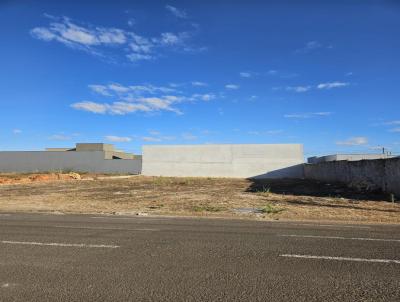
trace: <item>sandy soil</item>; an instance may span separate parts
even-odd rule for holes
[[[400,223],[400,204],[388,202],[389,197],[378,192],[361,193],[348,189],[342,185],[321,183],[303,180],[273,180],[256,182],[248,180],[234,179],[150,177],[138,176],[124,179],[97,179],[89,176],[86,180],[78,180],[71,177],[64,181],[63,177],[52,180],[0,185],[0,212],[36,212],[91,213],[157,215],[203,216],[231,217],[257,219],[339,221],[370,223]],[[0,179],[8,176],[0,175]]]

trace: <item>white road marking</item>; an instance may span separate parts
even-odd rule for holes
[[[1,284],[0,288],[8,288],[17,286],[17,284],[15,283],[4,283],[2,284]]]
[[[369,259],[361,258],[341,257],[321,256],[307,255],[287,254],[281,254],[280,257],[298,258],[309,259],[333,260],[338,261],[348,261],[363,262],[384,263],[391,263],[400,264],[400,260],[386,259]]]
[[[348,237],[332,236],[328,236],[308,235],[298,235],[286,234],[282,234],[284,235],[279,235],[277,236],[284,237],[291,237],[308,238],[327,239],[349,240],[353,240],[370,241],[374,241],[393,242],[400,242],[400,239],[391,239],[373,238],[353,237]]]
[[[66,247],[70,247],[91,248],[111,248],[115,249],[121,247],[117,245],[108,245],[88,244],[80,244],[60,243],[50,243],[32,242],[16,241],[12,241],[2,240],[4,241],[0,241],[0,243],[5,244],[15,244],[26,245],[45,246]]]
[[[130,217],[121,217],[103,216],[94,216],[89,218],[96,219],[109,219],[126,220],[133,220],[139,217],[146,217],[146,220],[168,220],[165,218],[161,218],[155,217],[149,216],[151,217],[146,216],[137,215]]]
[[[50,226],[52,227],[57,228],[61,228],[80,229],[84,229],[103,230],[116,230],[133,231],[159,231],[159,229],[143,228],[128,229],[126,228],[115,228],[97,227],[89,227],[71,226],[62,226],[59,225],[55,226]]]
[[[326,227],[330,227],[347,228],[366,229],[370,229],[370,227],[368,226],[360,226],[342,225],[324,224],[307,224],[295,223],[290,225],[307,226],[313,226]]]

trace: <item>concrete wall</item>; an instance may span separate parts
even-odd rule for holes
[[[392,158],[396,157],[391,155],[385,154],[332,154],[334,155],[330,155],[319,157],[312,157],[308,158],[308,163],[316,164],[321,162],[334,161],[343,161],[341,160],[356,161],[366,160],[383,159]]]
[[[263,178],[279,178],[290,177],[292,178],[303,177],[303,169],[302,165],[304,161],[303,150],[303,146],[299,144],[245,144],[243,145],[185,145],[151,146],[143,146],[142,150],[143,162],[143,169],[142,174],[152,176],[182,176],[205,177],[225,177],[248,178],[252,177]]]
[[[102,151],[61,152],[55,151],[5,151],[0,153],[0,172],[31,172],[64,171],[89,172],[100,173],[116,173],[139,174],[141,171],[141,159],[128,160],[118,159],[114,160],[108,159],[104,159],[105,155]]]
[[[304,174],[305,178],[331,182],[342,182],[354,187],[364,187],[372,189],[380,189],[386,192],[396,194],[396,196],[400,197],[400,158],[392,158],[390,159],[364,160],[358,161],[343,161],[323,162],[315,164],[306,164],[304,167]]]

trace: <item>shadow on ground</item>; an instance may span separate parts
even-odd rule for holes
[[[345,198],[357,200],[361,200],[382,201],[389,200],[389,196],[380,190],[370,191],[359,190],[355,188],[350,188],[342,183],[330,183],[304,179],[248,179],[251,183],[245,192],[269,192],[279,194],[284,194],[302,196],[325,197]]]

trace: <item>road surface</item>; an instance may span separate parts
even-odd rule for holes
[[[308,301],[400,301],[400,226],[347,225],[319,223],[284,222],[265,222],[213,219],[79,215],[13,214],[0,214],[0,301]]]

